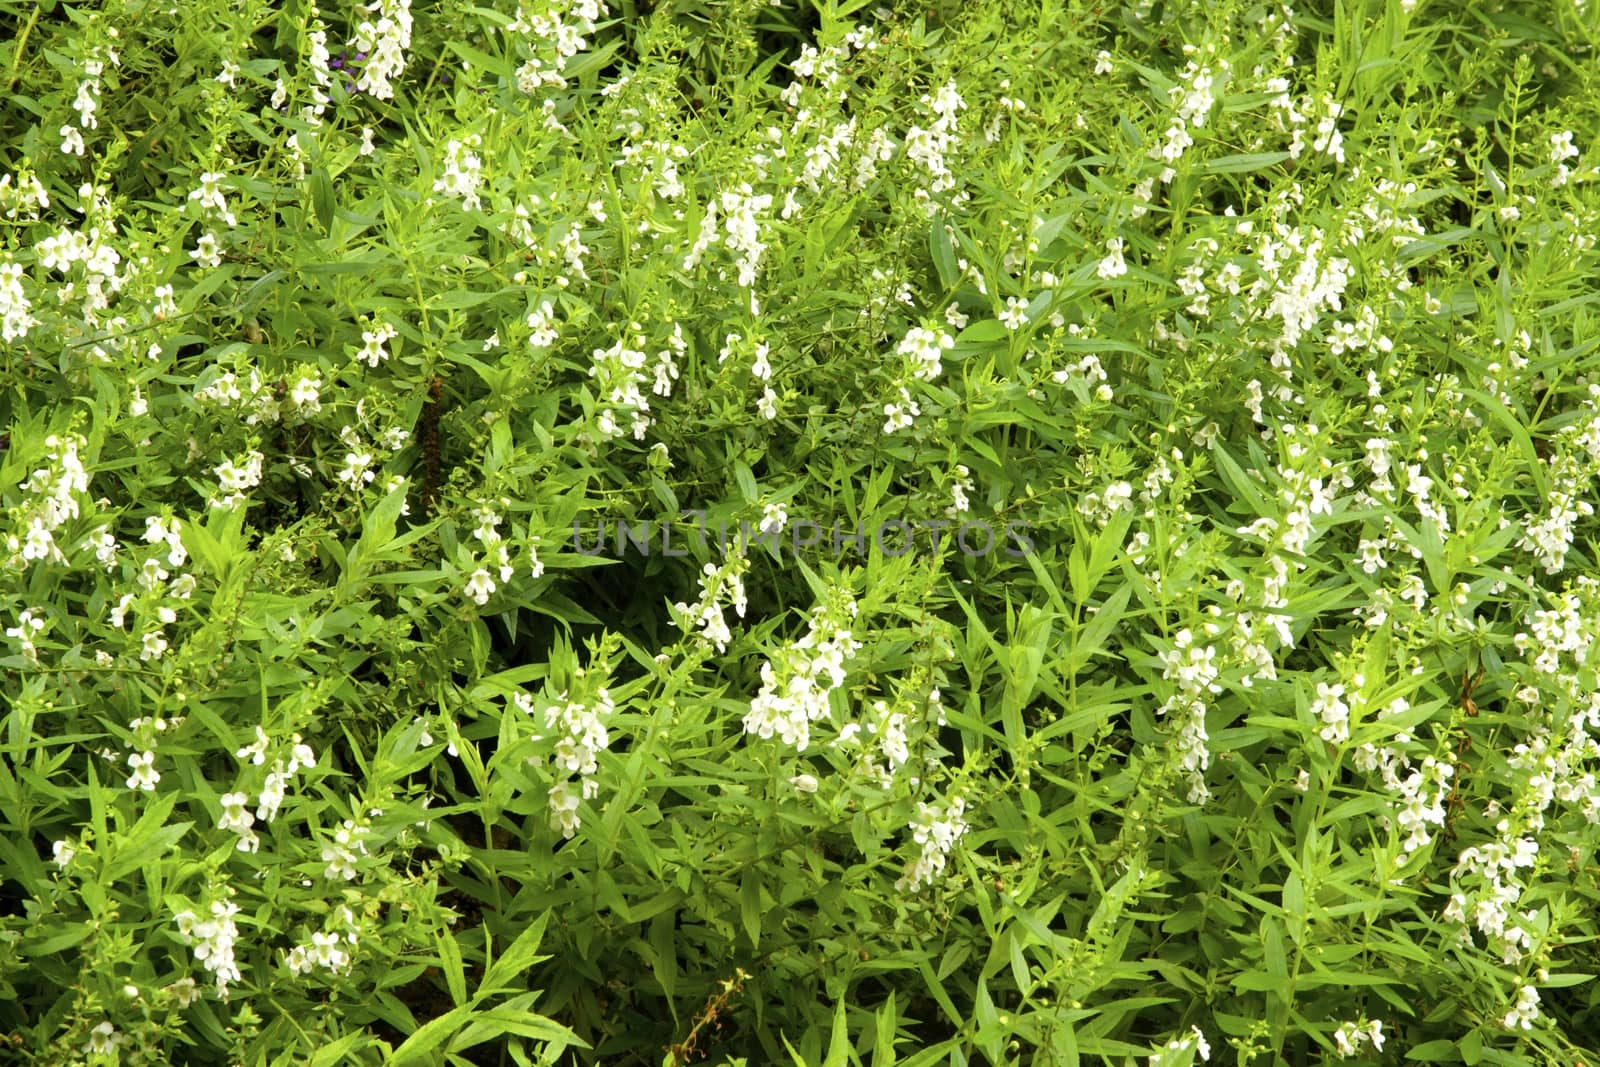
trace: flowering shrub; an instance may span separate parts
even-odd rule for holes
[[[26,1063],[1047,1063],[1576,1062],[1595,1055],[1600,839],[1599,355],[1593,338],[1600,32],[1584,3],[1456,9],[1433,3],[890,4],[737,0],[609,7],[594,0],[0,4],[0,823],[0,1056]]]

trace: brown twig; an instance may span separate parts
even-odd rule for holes
[[[711,996],[698,1014],[689,1033],[682,1042],[669,1046],[667,1050],[674,1067],[688,1063],[690,1057],[698,1051],[697,1046],[701,1031],[711,1024],[720,1029],[719,1017],[730,999],[741,991],[744,983],[752,976],[741,968],[736,968],[734,976],[722,981],[721,991]]]

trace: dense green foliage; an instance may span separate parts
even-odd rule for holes
[[[1486,6],[1415,0],[922,3],[446,1],[0,3],[0,1060],[46,1064],[1048,1064],[1575,1063],[1599,1054],[1600,638],[1600,325],[1596,319],[1600,27],[1592,0]]]

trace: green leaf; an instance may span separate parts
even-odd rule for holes
[[[325,168],[317,167],[311,171],[308,179],[314,216],[323,232],[330,234],[336,206],[335,192],[331,178]]]
[[[416,1031],[391,1054],[388,1063],[394,1067],[406,1067],[411,1064],[422,1062],[454,1034],[470,1016],[471,1008],[465,1004],[431,1020]]]
[[[1407,1059],[1431,1062],[1456,1061],[1460,1059],[1455,1041],[1445,1039],[1436,1039],[1412,1047],[1404,1053]]]
[[[758,949],[763,918],[761,877],[755,868],[747,866],[741,873],[740,904],[742,921],[751,941],[752,949]]]
[[[1002,323],[995,319],[983,319],[972,323],[956,336],[957,345],[986,345],[1008,338],[1010,333]]]
[[[1210,174],[1236,173],[1260,170],[1276,165],[1290,158],[1290,153],[1286,151],[1269,152],[1229,155],[1210,160],[1203,164],[1199,171]]]
[[[545,911],[519,933],[515,939],[488,968],[479,986],[476,997],[511,986],[512,981],[534,964],[550,957],[537,955],[551,912]]]
[[[677,961],[674,931],[676,915],[672,912],[663,912],[651,920],[648,931],[648,940],[651,950],[651,970],[663,991],[676,1020],[675,994],[677,975]]]
[[[463,959],[460,950],[453,937],[448,931],[440,931],[435,934],[435,942],[439,952],[440,968],[445,978],[448,990],[453,1003],[458,1007],[466,1005],[468,1000]]]
[[[849,1067],[849,1051],[848,1030],[845,1003],[843,997],[837,1002],[829,1046],[822,1067]]]
[[[930,228],[930,253],[941,283],[945,290],[952,290],[961,282],[961,276],[951,241],[942,219],[936,217]]]

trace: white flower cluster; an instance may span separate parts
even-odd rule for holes
[[[225,508],[240,505],[246,500],[246,491],[259,485],[263,476],[264,453],[251,448],[241,456],[228,459],[212,469],[218,480],[218,493],[209,501],[212,508]]]
[[[477,523],[474,534],[491,557],[484,562],[495,568],[500,583],[509,582],[515,572],[511,559],[510,545],[499,531],[498,526],[503,519],[494,507],[483,506],[476,509],[475,516]],[[464,594],[477,605],[484,606],[498,587],[494,576],[487,567],[481,566],[473,571],[463,589]],[[535,579],[543,574],[543,565],[534,554],[531,574]]]
[[[631,429],[634,440],[643,440],[651,424],[650,405],[643,388],[648,376],[646,369],[647,355],[642,349],[644,339],[635,336],[631,347],[621,338],[608,349],[593,349],[588,376],[595,379],[601,407],[596,421],[599,432],[606,440],[622,437]],[[637,323],[631,327],[638,331]]]
[[[474,211],[482,209],[482,202],[478,193],[482,180],[482,161],[476,150],[481,146],[480,134],[473,133],[460,140],[450,139],[446,145],[442,174],[434,182],[432,188],[435,193],[441,193],[461,200],[464,209]]]
[[[565,691],[545,712],[545,729],[555,737],[553,763],[561,775],[548,792],[551,829],[560,831],[567,840],[574,837],[580,824],[578,808],[582,800],[593,798],[598,794],[597,754],[609,747],[609,737],[604,720],[614,712],[614,706],[606,687],[597,687],[591,701],[585,703],[567,699]]]
[[[684,271],[694,271],[712,244],[719,244],[734,257],[740,287],[749,290],[754,286],[767,245],[762,241],[762,216],[771,210],[772,194],[756,195],[748,183],[743,183],[737,190],[724,192],[706,205],[696,240],[683,262]],[[752,313],[756,313],[754,291],[751,291]],[[726,272],[719,268],[718,276],[726,281]]]
[[[286,953],[285,963],[293,975],[302,975],[319,968],[335,974],[348,970],[352,962],[352,951],[359,941],[359,925],[353,912],[347,905],[340,904],[330,913],[325,930],[312,933],[309,944],[297,944]]]
[[[1365,1045],[1370,1044],[1375,1051],[1381,1051],[1385,1040],[1380,1020],[1370,1020],[1364,1024],[1357,1022],[1345,1022],[1336,1029],[1333,1036],[1337,1052],[1340,1058],[1350,1058],[1358,1054]]]
[[[1203,127],[1217,100],[1216,74],[1210,66],[1201,65],[1191,58],[1178,76],[1179,83],[1168,90],[1169,101],[1174,104],[1174,112],[1163,140],[1151,144],[1148,157],[1165,164],[1159,178],[1163,184],[1169,184],[1176,175],[1175,165],[1194,142],[1190,129]],[[1226,75],[1229,66],[1225,60],[1217,60],[1217,69]],[[1193,52],[1193,46],[1185,46],[1185,52]]]
[[[568,84],[564,74],[569,61],[587,47],[587,36],[595,31],[597,23],[608,13],[605,5],[597,0],[577,0],[571,3],[553,2],[547,11],[529,16],[519,4],[516,18],[506,28],[506,34],[533,38],[534,54],[515,71],[515,78],[519,91],[530,95],[542,87],[563,88]]]
[[[0,260],[0,339],[8,343],[24,338],[38,322],[32,315],[32,306],[22,285],[23,269],[21,265],[7,260]]]
[[[203,218],[217,220],[230,227],[238,226],[237,218],[228,206],[226,198],[220,187],[225,175],[219,172],[203,172],[200,177],[200,185],[188,194],[187,201],[199,204]]]
[[[237,407],[246,411],[243,420],[246,425],[275,424],[288,417],[300,420],[307,420],[321,411],[320,399],[323,382],[316,367],[303,364],[277,383],[266,381],[257,369],[251,368],[242,384],[238,372],[223,368],[204,385],[195,390],[193,397],[199,405],[231,410]],[[306,466],[302,476],[311,477]]]
[[[649,186],[660,200],[673,201],[682,198],[687,192],[680,175],[679,164],[689,157],[689,150],[678,142],[642,139],[623,146],[618,164],[625,178],[635,178],[641,187]]]
[[[6,533],[4,541],[5,565],[13,569],[26,569],[39,562],[68,563],[67,559],[55,540],[55,534],[69,521],[78,518],[81,512],[80,498],[88,492],[89,476],[79,456],[79,450],[87,446],[82,436],[50,434],[45,440],[47,451],[46,465],[34,470],[20,487],[28,498],[10,511],[14,530],[26,531],[20,536],[15,532]]]
[[[1133,486],[1127,481],[1117,481],[1109,484],[1101,491],[1090,491],[1081,496],[1076,507],[1079,514],[1103,529],[1117,513],[1132,510]]]
[[[658,351],[653,368],[654,379],[652,387],[652,394],[663,397],[670,397],[674,382],[679,378],[680,373],[677,360],[682,358],[688,350],[688,343],[683,334],[680,324],[674,322],[672,332],[667,342],[668,348]],[[767,394],[772,395],[769,387]]]
[[[782,101],[792,109],[803,110],[801,106],[808,96],[813,97],[816,104],[840,104],[848,99],[848,92],[840,85],[844,78],[842,67],[854,51],[875,49],[879,43],[872,28],[865,24],[858,24],[837,43],[819,50],[808,43],[801,46],[800,54],[791,65],[793,79],[781,94]]]
[[[257,819],[268,824],[275,819],[286,796],[288,784],[301,770],[315,766],[316,760],[314,752],[299,733],[294,733],[289,744],[290,751],[287,760],[280,756],[275,757],[259,792],[259,802],[253,815],[248,810],[249,795],[242,791],[226,794],[221,799],[223,811],[218,824],[219,829],[231,830],[239,835],[238,851],[255,852],[259,847],[259,838],[252,828]],[[236,756],[241,762],[259,767],[266,763],[271,741],[264,728],[258,725],[255,729],[255,741],[237,750]]]
[[[27,661],[34,664],[38,664],[38,654],[33,639],[41,634],[47,625],[43,616],[36,614],[36,609],[25,609],[19,614],[17,627],[8,627],[5,631],[6,638],[17,642],[21,653]]]
[[[810,740],[810,724],[828,717],[830,694],[845,683],[847,660],[863,646],[854,638],[849,626],[859,613],[857,604],[847,589],[837,587],[811,611],[806,634],[791,644],[776,651],[760,670],[762,685],[743,721],[746,732],[767,740],[775,736],[803,753]]]
[[[919,854],[912,860],[896,883],[896,890],[904,894],[915,893],[937,880],[945,871],[948,855],[969,827],[964,817],[965,803],[963,797],[955,796],[942,805],[919,802],[917,815],[911,825],[913,840],[920,848]]]
[[[180,938],[188,945],[193,946],[196,959],[214,975],[218,994],[225,1001],[229,996],[229,984],[242,978],[235,960],[234,946],[239,935],[234,919],[241,909],[226,897],[231,894],[224,886],[203,910],[204,918],[187,908],[174,915]]]
[[[538,305],[526,314],[525,322],[530,331],[528,344],[534,349],[544,349],[553,346],[559,338],[559,324],[553,302],[547,298],[541,300]]]
[[[873,701],[872,716],[866,722],[865,728],[858,722],[846,722],[832,744],[837,748],[860,748],[854,764],[857,772],[883,789],[892,789],[895,773],[910,759],[907,706],[903,698],[893,705],[882,699]],[[930,708],[942,716],[943,710],[939,704],[939,691],[934,688],[929,697]],[[878,763],[880,756],[884,761],[883,766]]]
[[[1536,988],[1531,985],[1522,985],[1519,990],[1517,1001],[1503,1019],[1501,1024],[1508,1029],[1531,1030],[1533,1023],[1539,1016],[1538,1005],[1540,998]]]
[[[1350,709],[1343,699],[1347,688],[1341,683],[1330,684],[1318,681],[1316,688],[1316,697],[1311,706],[1311,712],[1321,723],[1319,733],[1323,740],[1333,744],[1341,744],[1349,739],[1349,721]]]
[[[41,212],[49,207],[50,199],[47,191],[36,175],[24,168],[14,177],[10,172],[0,174],[0,210],[7,219],[15,220],[20,217],[25,221],[37,221]]]
[[[1552,187],[1560,187],[1565,185],[1571,180],[1572,170],[1566,165],[1567,160],[1581,157],[1581,151],[1573,144],[1573,131],[1564,131],[1550,136],[1549,140],[1550,148],[1549,158],[1552,165],[1556,167],[1556,173],[1551,180]]]
[[[84,77],[79,83],[73,105],[78,114],[80,127],[85,130],[95,129],[99,126],[96,115],[101,89],[100,78],[108,61],[114,66],[120,63],[119,55],[115,50],[94,48],[84,60]],[[80,128],[65,124],[59,131],[62,141],[60,149],[64,154],[85,156],[86,147]]]
[[[1280,320],[1283,332],[1275,344],[1278,354],[1290,350],[1315,326],[1325,308],[1337,311],[1342,308],[1342,296],[1352,276],[1351,263],[1343,257],[1324,255],[1328,242],[1322,229],[1312,227],[1306,230],[1292,229],[1282,233],[1262,233],[1254,253],[1260,275],[1249,291],[1251,306],[1265,309],[1260,313],[1264,318]],[[1286,376],[1287,369],[1280,357],[1273,364]]]
[[[377,21],[363,20],[357,27],[350,45],[367,56],[356,83],[356,88],[381,100],[392,99],[394,95],[392,81],[402,73],[405,65],[405,51],[410,45],[413,24],[409,0],[377,0],[361,9],[378,16]]]
[[[64,281],[57,289],[57,298],[64,304],[81,293],[80,306],[91,325],[99,323],[98,314],[109,307],[112,296],[123,287],[125,277],[117,272],[123,257],[108,239],[116,234],[115,223],[107,216],[100,222],[91,223],[83,231],[64,228],[36,243],[34,248],[39,266],[68,276],[81,264],[83,272],[81,279]],[[95,214],[105,214],[104,191],[86,183],[78,189],[80,197],[86,204],[93,202]]]
[[[1312,151],[1326,154],[1342,164],[1345,160],[1341,133],[1336,124],[1343,113],[1343,107],[1326,92],[1315,98],[1304,96],[1297,101],[1292,100],[1288,93],[1289,83],[1287,78],[1277,78],[1268,83],[1269,91],[1276,92],[1271,104],[1282,113],[1277,116],[1279,128],[1289,131],[1291,138],[1289,150],[1291,158],[1298,159],[1307,149],[1307,126],[1314,117],[1317,124],[1309,142]]]
[[[1397,797],[1392,813],[1382,817],[1386,826],[1394,826],[1403,836],[1400,847],[1409,856],[1432,843],[1432,828],[1443,826],[1447,818],[1446,801],[1456,769],[1452,764],[1428,754],[1416,765],[1403,749],[1414,740],[1409,730],[1401,729],[1393,734],[1393,744],[1379,745],[1366,742],[1357,747],[1352,756],[1352,765],[1359,771],[1366,773],[1379,772],[1385,789]],[[1410,710],[1409,702],[1403,697],[1396,697],[1376,713],[1379,720],[1394,719]],[[1359,692],[1365,684],[1364,675],[1357,673],[1353,679],[1354,688]]]
[[[1197,645],[1193,633],[1187,627],[1175,635],[1173,648],[1161,656],[1164,664],[1163,678],[1176,684],[1175,692],[1156,710],[1161,717],[1176,711],[1183,714],[1176,743],[1180,769],[1187,777],[1189,785],[1188,796],[1190,803],[1201,804],[1211,796],[1204,777],[1210,761],[1205,715],[1207,711],[1206,695],[1221,692],[1215,646]],[[1208,631],[1216,630],[1213,624],[1207,624]]]
[[[1115,394],[1109,383],[1109,378],[1098,356],[1090,352],[1080,359],[1053,373],[1052,378],[1057,384],[1066,384],[1080,381],[1086,391],[1092,387],[1093,396],[1099,401],[1111,401]]]
[[[1558,432],[1552,445],[1549,472],[1550,487],[1544,515],[1524,520],[1522,533],[1517,542],[1518,547],[1534,555],[1549,574],[1559,573],[1564,567],[1566,555],[1573,543],[1577,521],[1594,516],[1594,507],[1588,498],[1594,477],[1600,470],[1600,409],[1600,384],[1590,384],[1589,389],[1589,415],[1583,423],[1565,426]]]
[[[904,140],[904,150],[907,158],[919,166],[928,176],[928,187],[916,189],[913,195],[923,204],[930,215],[937,211],[937,197],[956,189],[957,182],[947,159],[960,143],[958,125],[959,113],[967,108],[967,104],[959,92],[955,80],[951,79],[933,94],[921,96],[920,105],[933,116],[927,127],[913,125],[907,130]],[[951,199],[957,202],[965,198],[958,196]]]
[[[321,851],[321,859],[326,865],[323,876],[330,881],[337,878],[347,881],[354,880],[358,872],[355,865],[360,857],[368,855],[366,840],[370,833],[370,829],[365,818],[343,820],[341,827],[334,831],[329,844],[325,845]]]
[[[898,345],[896,350],[907,362],[908,368],[912,376],[927,381],[935,380],[942,371],[942,354],[955,346],[955,337],[943,330],[926,327],[912,327]]]
[[[749,567],[748,559],[744,555],[733,555],[721,567],[709,562],[704,565],[700,579],[701,595],[694,606],[681,602],[674,604],[673,611],[681,626],[697,632],[696,636],[705,645],[716,648],[718,654],[725,653],[732,636],[724,615],[724,604],[731,604],[740,618],[744,617],[748,605],[743,578]]]

